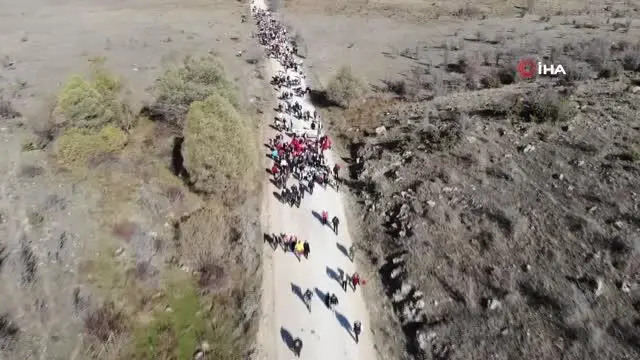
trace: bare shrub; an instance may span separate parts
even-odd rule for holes
[[[247,186],[253,179],[252,175],[255,171],[255,155],[256,151],[255,140],[245,119],[226,98],[215,93],[203,101],[197,101],[192,104],[189,111],[184,129],[184,140],[182,151],[184,162],[184,167],[188,172],[190,182],[194,190],[208,194],[215,194],[225,199],[230,200],[236,199],[246,192]]]
[[[135,234],[139,232],[139,226],[135,223],[127,220],[114,224],[112,231],[113,235],[114,235],[126,241],[130,241]]]
[[[349,107],[359,100],[363,98],[366,92],[366,87],[362,80],[355,76],[350,67],[341,67],[338,71],[331,79],[328,84],[326,90],[326,94],[327,100],[336,105],[345,108]]]
[[[563,57],[559,57],[560,63],[565,64],[565,70],[567,75],[562,79],[567,82],[582,81],[587,80],[593,78],[594,70],[590,64],[586,62],[582,61],[575,61],[565,56],[561,56]]]
[[[603,39],[596,39],[593,41],[588,43],[579,55],[582,60],[589,64],[599,73],[603,72],[606,69],[610,68],[611,54],[611,44]]]
[[[224,68],[218,59],[212,56],[206,56],[197,58],[187,57],[180,66],[171,66],[156,80],[153,91],[157,101],[148,109],[151,118],[162,120],[176,126],[181,127],[191,104],[197,101],[203,101],[213,93],[217,93],[235,107],[238,107],[238,91],[234,84],[227,78]]]
[[[623,52],[622,57],[622,65],[624,70],[633,71],[640,71],[640,44],[636,44],[636,45],[628,48]]]
[[[12,321],[11,317],[8,313],[0,314],[0,351],[11,350],[15,344],[18,339],[20,332],[20,328],[16,323]]]
[[[105,302],[98,308],[90,312],[86,318],[84,323],[87,333],[102,342],[107,342],[115,336],[122,334],[127,330],[126,316],[122,311],[118,310],[113,302]]]
[[[15,110],[11,101],[5,99],[4,97],[0,96],[0,119],[10,119],[15,118],[21,116],[19,112]]]
[[[23,284],[27,285],[32,284],[35,282],[37,275],[38,260],[36,256],[33,252],[31,248],[26,242],[22,242],[21,246],[20,255],[21,262],[22,266],[22,276],[21,276]]]
[[[406,95],[407,91],[407,85],[405,80],[403,79],[396,79],[394,80],[389,80],[384,82],[387,88],[387,91],[394,93],[397,95],[402,96]]]
[[[554,91],[545,91],[544,93],[531,95],[525,100],[521,114],[522,117],[529,121],[542,122],[560,122],[570,120],[577,112],[575,104],[565,97],[558,94]]]
[[[179,226],[179,242],[178,247],[181,260],[190,267],[199,271],[200,275],[199,284],[211,291],[213,286],[222,286],[225,282],[224,278],[225,274],[224,270],[226,264],[224,251],[233,239],[233,233],[229,217],[225,215],[226,211],[221,204],[210,204],[210,206],[196,212]]]

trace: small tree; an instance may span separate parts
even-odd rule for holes
[[[244,119],[227,98],[215,93],[203,101],[197,101],[192,104],[187,115],[184,131],[183,155],[185,168],[189,175],[189,179],[193,187],[197,191],[209,194],[215,194],[228,199],[237,196],[244,187],[254,170],[255,144],[253,137]]]
[[[340,69],[329,82],[329,83],[326,89],[326,98],[332,103],[338,106],[345,108],[349,107],[364,96],[366,92],[366,87],[362,80],[354,75],[350,67],[345,67],[340,68]]]
[[[153,89],[157,100],[151,109],[156,115],[161,115],[163,119],[175,125],[181,126],[191,104],[195,101],[202,101],[215,91],[234,106],[238,107],[238,91],[234,84],[227,78],[224,68],[218,59],[212,56],[205,56],[200,58],[187,57],[180,66],[171,66],[157,79]]]
[[[135,126],[136,119],[130,106],[126,99],[125,89],[120,78],[109,73],[103,66],[103,61],[97,61],[92,64],[90,76],[86,77],[79,75],[74,75],[66,82],[58,96],[56,107],[54,112],[57,122],[69,127],[76,127],[94,130],[98,130],[107,125],[113,125],[126,131]]]

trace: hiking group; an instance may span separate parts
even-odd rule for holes
[[[332,188],[338,192],[340,181],[340,165],[329,166],[324,152],[332,148],[331,139],[326,135],[322,135],[322,126],[318,113],[310,106],[306,106],[304,99],[311,90],[304,85],[304,75],[302,71],[302,61],[296,56],[297,44],[289,35],[285,27],[267,10],[259,8],[252,3],[252,12],[259,31],[255,35],[266,51],[268,57],[276,60],[283,69],[271,78],[271,84],[278,93],[278,103],[275,109],[276,113],[272,127],[278,132],[265,144],[269,149],[267,155],[273,162],[268,170],[271,176],[271,181],[279,191],[278,199],[285,205],[299,208],[306,194],[312,195],[317,184],[323,189]],[[295,235],[282,232],[278,234],[265,235],[265,239],[274,250],[280,248],[285,252],[294,254],[299,261],[310,257],[310,244],[308,239],[300,239]],[[349,283],[355,292],[357,286],[365,283],[356,272],[350,276],[341,270],[340,283],[345,292]],[[320,215],[316,214],[323,225],[329,226],[337,237],[340,220],[337,216],[331,217],[326,209]],[[323,300],[327,308],[332,309],[339,303],[337,294],[326,292]],[[287,344],[296,356],[300,356],[303,343],[301,338],[297,337]],[[313,296],[311,289],[307,289],[303,294],[298,292],[310,313]],[[351,328],[357,344],[361,330],[361,322],[356,320]],[[353,262],[354,249],[351,245],[348,250],[341,249]]]

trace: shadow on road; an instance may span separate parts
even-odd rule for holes
[[[293,293],[295,293],[300,300],[304,303],[304,297],[301,288],[297,285],[293,283],[291,283],[291,288]]]
[[[326,293],[322,291],[316,287],[315,286],[315,290],[314,288],[317,297],[322,300],[322,302],[326,304],[326,297],[328,296],[328,292],[326,292]]]
[[[293,338],[289,331],[287,330],[283,327],[281,327],[280,331],[281,337],[285,344],[289,349],[293,349]]]
[[[351,324],[349,320],[346,317],[336,310],[335,313],[336,318],[342,327],[348,332],[351,337],[355,340],[354,334],[352,333]]]
[[[324,225],[322,220],[322,216],[317,212],[313,210],[312,209],[312,214],[320,223]]]
[[[283,201],[280,193],[275,191],[274,190],[273,194],[276,199],[280,202],[282,203]]]
[[[350,258],[347,250],[345,246],[342,244],[338,242],[336,242],[336,245],[339,250],[345,257]]]
[[[329,277],[334,280],[340,284],[340,279],[338,273],[336,273],[336,271],[327,266],[326,267],[326,272]]]

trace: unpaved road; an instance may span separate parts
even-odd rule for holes
[[[263,229],[266,234],[286,232],[310,242],[310,258],[298,260],[292,253],[284,253],[280,248],[274,251],[265,244],[263,299],[263,312],[258,336],[259,360],[291,359],[295,357],[288,346],[292,338],[300,337],[304,344],[300,358],[305,360],[348,359],[376,360],[365,303],[359,289],[354,293],[350,287],[344,292],[335,277],[341,269],[349,274],[355,272],[355,266],[339,248],[338,243],[347,249],[351,244],[340,194],[331,188],[324,189],[317,185],[313,195],[306,195],[300,208],[291,208],[280,203],[273,193],[279,190],[267,180],[263,210]],[[314,213],[319,214],[326,209],[331,217],[337,214],[340,219],[339,235],[335,235],[329,227],[323,226]],[[333,311],[325,307],[322,296],[327,292],[337,293],[340,304]],[[276,59],[267,59],[267,79],[283,69]],[[300,295],[309,287],[315,293],[309,313]],[[363,325],[359,344],[355,343],[351,329],[352,323],[359,319]],[[263,0],[258,0],[253,4],[262,9],[267,8]],[[305,108],[313,110],[312,104],[300,98]],[[276,133],[269,129],[264,136],[271,137]],[[328,162],[332,164],[331,153],[327,153]],[[303,125],[299,123],[293,126],[300,129]]]

